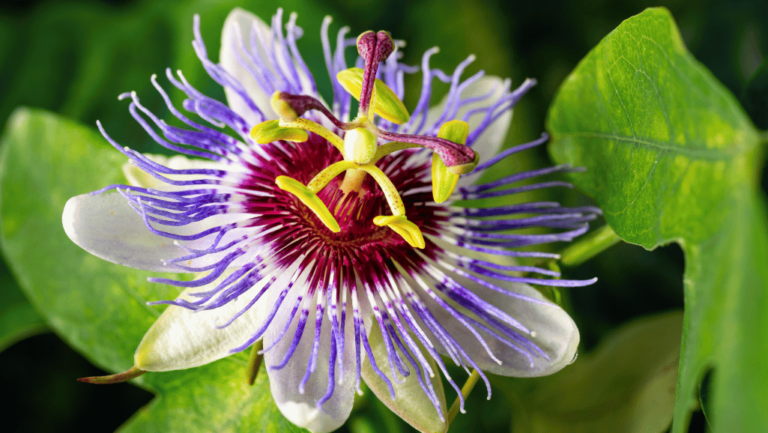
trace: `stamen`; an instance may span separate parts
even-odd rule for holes
[[[416,248],[424,249],[426,245],[422,234],[419,228],[413,223],[407,220],[407,218],[403,215],[395,215],[391,216],[378,216],[374,218],[373,223],[379,226],[387,226],[394,230],[397,233],[413,247]]]
[[[332,232],[336,233],[340,232],[340,226],[321,199],[313,191],[294,179],[286,176],[278,176],[275,182],[279,188],[292,194],[298,198],[318,216],[321,220]]]
[[[296,128],[315,133],[328,141],[332,144],[344,155],[344,141],[337,135],[320,124],[304,118],[297,118],[296,120],[290,121],[280,120],[279,125],[284,128]]]
[[[250,133],[251,138],[258,144],[267,144],[276,141],[283,140],[297,142],[304,142],[308,140],[308,135],[303,129],[299,128],[285,127],[281,125],[279,120],[272,120],[263,122],[253,127]]]
[[[377,167],[373,165],[366,165],[357,167],[360,169],[371,175],[381,188],[393,214],[397,216],[405,216],[405,207],[397,189],[389,178]]]
[[[307,184],[307,188],[316,194],[322,190],[330,181],[338,175],[347,170],[356,168],[358,164],[348,161],[340,161],[335,163],[324,169],[319,173]]]

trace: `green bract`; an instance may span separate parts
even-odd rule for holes
[[[679,243],[686,256],[685,289],[686,312],[673,432],[686,432],[690,412],[697,407],[697,386],[708,370],[713,369],[710,412],[713,431],[758,432],[768,425],[768,338],[768,295],[768,233],[766,203],[757,186],[763,155],[755,128],[731,94],[686,51],[672,17],[666,9],[650,9],[624,22],[587,55],[564,83],[550,111],[548,125],[554,139],[549,150],[556,161],[587,167],[588,172],[572,176],[574,183],[595,198],[604,211],[606,220],[621,238],[649,249],[673,242]]]
[[[102,137],[87,128],[40,111],[18,110],[10,119],[2,146],[0,190],[0,210],[2,217],[2,247],[11,269],[28,297],[62,338],[97,365],[111,372],[126,371],[131,365],[134,350],[146,331],[158,317],[162,308],[145,305],[148,300],[173,299],[180,292],[176,288],[146,282],[146,277],[157,274],[114,265],[89,254],[69,241],[61,226],[61,213],[67,198],[112,183],[125,182],[121,170],[125,157],[105,145]],[[124,432],[170,431],[203,432],[303,431],[283,418],[271,398],[266,374],[262,371],[253,387],[247,385],[243,376],[248,354],[241,353],[199,368],[160,374],[146,374],[134,382],[158,395],[147,409],[137,413],[123,428]]]

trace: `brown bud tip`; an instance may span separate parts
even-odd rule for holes
[[[79,381],[92,384],[103,385],[119,383],[125,382],[140,376],[146,373],[146,371],[139,369],[135,366],[125,372],[112,375],[88,377],[76,379]]]

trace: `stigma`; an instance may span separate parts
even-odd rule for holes
[[[410,117],[408,110],[395,92],[376,76],[379,65],[395,51],[395,44],[390,34],[384,31],[366,31],[357,38],[358,52],[364,61],[364,68],[350,68],[339,72],[336,78],[341,87],[359,101],[358,115],[352,120],[345,122],[337,118],[317,99],[308,95],[300,95],[277,91],[272,95],[271,106],[280,119],[260,123],[251,129],[250,136],[260,145],[282,140],[309,144],[309,133],[315,134],[333,145],[342,154],[343,160],[331,164],[319,172],[306,185],[288,176],[280,176],[274,181],[279,188],[295,196],[308,208],[334,233],[338,233],[341,229],[332,212],[317,194],[339,175],[345,175],[340,187],[344,194],[359,194],[366,178],[370,176],[381,189],[392,214],[373,217],[373,224],[388,227],[413,247],[423,249],[425,245],[424,237],[417,225],[408,220],[406,208],[398,190],[388,176],[375,164],[384,156],[407,149],[425,148],[433,151],[432,174],[433,199],[440,204],[450,197],[456,187],[460,175],[470,173],[479,163],[479,156],[465,145],[469,126],[466,121],[450,121],[441,127],[437,137],[396,133],[380,129],[374,122],[376,115],[389,122],[400,125],[408,121]],[[319,123],[300,117],[309,110],[319,111],[334,127],[335,131]]]

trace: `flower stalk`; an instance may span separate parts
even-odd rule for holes
[[[461,410],[463,405],[463,404],[471,393],[480,378],[480,375],[477,370],[473,370],[462,387],[461,392],[461,397],[457,397],[453,403],[448,413],[447,420],[448,424],[450,425]]]
[[[263,346],[263,340],[259,340],[252,346],[248,362],[246,368],[246,383],[252,386],[255,382],[261,365],[263,360],[263,353],[261,353]]]
[[[593,231],[589,234],[570,245],[560,253],[560,263],[566,267],[575,267],[589,260],[621,241],[619,237],[611,228],[608,223],[600,228]]]
[[[120,383],[129,381],[143,375],[148,372],[134,366],[125,372],[112,375],[87,377],[77,379],[78,381],[88,383],[90,384],[105,385]]]

